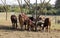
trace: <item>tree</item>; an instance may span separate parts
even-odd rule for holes
[[[3,1],[3,0],[0,1],[2,2],[4,6],[4,10],[6,13],[6,21],[7,19],[7,11],[6,7],[7,9],[6,4],[6,0]]]
[[[47,11],[47,15],[56,15],[57,10],[53,9],[51,9]]]
[[[60,15],[60,9],[57,9],[57,15]]]
[[[50,9],[51,5],[48,3],[52,0],[47,1],[49,2],[44,2],[47,0],[42,0],[44,1],[40,0],[41,3],[39,4],[40,8],[39,10],[40,14],[43,14],[45,9],[45,11],[46,11]]]
[[[17,1],[19,5],[20,11],[22,14],[22,0],[17,0]]]
[[[4,12],[4,9],[2,5],[0,5],[0,12]]]
[[[55,4],[55,8],[60,8],[60,0],[56,0]]]

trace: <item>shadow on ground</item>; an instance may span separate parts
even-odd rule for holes
[[[0,30],[4,30],[11,31],[29,31],[27,30],[21,30],[20,28],[14,29],[13,29],[10,24],[9,26],[4,25],[0,25]],[[36,32],[34,30],[31,32]]]
[[[5,26],[7,25],[0,25],[0,30],[12,31],[28,31],[26,30],[21,30],[20,28],[14,29],[10,26],[12,25]],[[31,32],[39,32],[37,31],[41,32],[41,30],[36,31],[34,30]],[[60,33],[60,29],[58,30],[54,29],[56,30],[50,30],[53,31],[59,31]]]
[[[0,30],[6,30],[17,31],[15,30],[19,31],[22,29],[14,29],[10,26],[2,25],[0,25]]]

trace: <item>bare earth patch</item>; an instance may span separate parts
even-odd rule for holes
[[[51,33],[45,32],[33,32],[21,31],[17,31],[5,30],[0,30],[0,38],[60,38],[60,32],[58,32],[52,31]]]

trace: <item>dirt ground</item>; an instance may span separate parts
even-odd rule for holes
[[[0,28],[0,38],[60,38],[60,31],[56,31],[56,30],[49,32],[51,33],[47,32],[43,32],[39,31],[38,32],[26,31],[14,30],[12,30],[6,27],[2,28]]]

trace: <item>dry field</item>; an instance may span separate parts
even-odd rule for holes
[[[6,15],[5,17],[5,13],[0,13],[0,38],[60,38],[60,30],[59,30],[60,28],[60,24],[55,24],[55,19],[54,21],[55,17],[55,16],[47,16],[51,18],[51,24],[52,22],[51,30],[50,34],[49,32],[45,32],[37,31],[39,32],[26,31],[20,31],[19,29],[17,30],[12,30],[11,28],[11,24],[10,17],[11,13],[8,13],[8,20],[5,19]],[[60,16],[57,16],[59,19]],[[16,14],[17,16],[19,15],[17,14]],[[19,28],[21,26],[17,27]],[[19,23],[17,24],[19,25]]]

